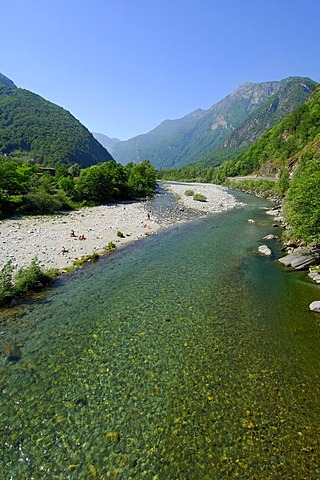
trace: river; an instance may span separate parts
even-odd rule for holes
[[[142,479],[159,480],[276,479],[315,480],[320,478],[319,442],[320,394],[320,340],[319,317],[308,310],[308,304],[319,297],[319,287],[307,281],[305,274],[286,271],[277,261],[279,245],[276,240],[269,243],[275,254],[270,258],[257,254],[263,236],[277,231],[265,211],[266,201],[248,195],[238,194],[246,203],[246,207],[226,213],[207,216],[164,231],[135,243],[63,279],[43,297],[28,304],[24,313],[2,328],[0,335],[1,346],[13,341],[21,344],[22,358],[16,362],[8,362],[0,367],[0,472],[3,480],[60,479]]]

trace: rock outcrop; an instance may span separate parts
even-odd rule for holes
[[[296,270],[303,270],[308,268],[316,263],[319,258],[319,253],[311,247],[299,247],[290,254],[280,258],[279,261],[286,266],[294,268]]]

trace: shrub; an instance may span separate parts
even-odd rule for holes
[[[120,238],[124,238],[124,234],[120,231],[117,231],[117,236]]]
[[[196,193],[198,194],[194,194],[193,199],[194,200],[198,201],[205,202],[207,201],[206,197],[202,194]]]
[[[186,196],[194,196],[194,191],[190,189],[188,189],[184,192]]]
[[[12,277],[13,268],[12,263],[11,261],[8,261],[2,268],[0,271],[0,306],[2,306],[6,304],[13,297],[14,291]]]
[[[107,252],[110,252],[116,249],[116,244],[112,242],[109,242],[106,247],[107,248],[105,248]]]
[[[29,266],[20,268],[17,272],[14,278],[14,288],[15,294],[19,295],[27,292],[36,290],[44,284],[48,282],[48,278],[39,265],[37,258],[34,258]]]

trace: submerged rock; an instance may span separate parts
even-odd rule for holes
[[[273,240],[278,239],[278,236],[277,236],[273,234],[268,234],[270,235],[266,235],[266,236],[262,238],[265,240]]]
[[[320,301],[316,301],[312,302],[309,306],[309,309],[314,312],[320,313]]]
[[[4,346],[3,352],[5,356],[5,362],[14,362],[20,360],[22,356],[22,354],[20,346],[18,343],[11,343],[13,344],[8,344]]]

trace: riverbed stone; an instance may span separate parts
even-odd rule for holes
[[[263,240],[273,240],[278,239],[278,236],[273,234],[268,234],[270,235],[265,235],[267,236],[263,237]]]
[[[318,284],[320,284],[320,273],[319,271],[315,271],[313,272],[309,272],[308,274],[309,278],[313,279],[312,280]]]
[[[307,247],[299,247],[290,254],[280,258],[279,261],[286,266],[290,266],[296,270],[302,270],[308,268],[316,263],[317,259],[313,252],[311,248]]]
[[[263,254],[267,256],[271,256],[272,254],[272,252],[270,248],[266,245],[262,245],[258,247],[258,251]]]
[[[320,301],[316,301],[312,302],[309,306],[309,309],[314,312],[319,313],[320,313]]]

